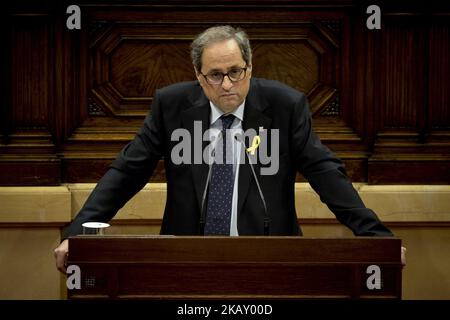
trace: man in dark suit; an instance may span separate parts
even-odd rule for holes
[[[366,208],[346,175],[343,164],[323,145],[313,131],[308,103],[304,94],[278,82],[262,79],[252,78],[251,50],[247,36],[244,31],[227,26],[221,26],[207,29],[192,42],[191,55],[198,81],[175,84],[156,91],[151,111],[134,140],[124,147],[111,167],[99,182],[82,209],[64,234],[64,238],[81,233],[82,223],[90,221],[109,221],[123,205],[147,183],[159,160],[164,157],[167,182],[167,200],[160,234],[187,235],[219,234],[224,235],[297,235],[302,234],[297,222],[294,191],[296,171],[300,171],[341,223],[350,228],[356,236],[392,236],[391,232],[380,221],[372,210]],[[195,139],[204,136],[206,130],[211,129],[207,135],[211,141],[223,142],[220,149],[216,143],[214,150],[219,150],[224,161],[217,161],[220,157],[213,152],[214,164],[182,162],[174,158],[174,150],[180,143],[173,135],[180,129]],[[271,174],[261,174],[266,166],[260,161],[252,165],[247,157],[240,157],[251,149],[253,143],[232,138],[226,133],[232,129],[245,131],[252,129],[259,134],[264,129],[271,138],[271,132],[275,132],[278,139],[273,142],[276,152],[270,156],[277,161],[277,170]],[[65,239],[55,251],[58,269],[64,272],[64,260],[68,250],[68,243]],[[187,144],[191,149],[184,149],[181,156],[198,154],[195,144],[205,147],[208,142],[203,140]]]

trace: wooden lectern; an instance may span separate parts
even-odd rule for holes
[[[158,299],[232,299],[250,298],[254,299],[301,298],[369,298],[400,299],[402,283],[401,240],[396,238],[379,238],[371,237],[342,239],[290,237],[211,237],[103,235],[86,235],[69,238],[68,265],[77,265],[80,269],[79,283],[82,288],[68,290],[68,299],[95,298],[131,299],[135,298]]]

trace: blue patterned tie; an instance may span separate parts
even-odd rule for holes
[[[223,152],[216,152],[216,155],[223,155],[223,160],[221,164],[217,159],[212,165],[211,179],[210,183],[207,206],[207,210],[205,230],[205,235],[230,235],[230,228],[232,204],[234,182],[233,163],[226,164],[226,159],[232,160],[232,144],[229,138],[226,134],[226,130],[229,129],[235,117],[234,115],[224,115],[221,117],[222,121],[222,141],[219,140],[216,149],[221,147],[224,148]]]

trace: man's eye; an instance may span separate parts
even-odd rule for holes
[[[239,69],[236,69],[232,70],[229,72],[231,76],[238,76],[240,74],[241,70]]]
[[[215,79],[218,79],[222,77],[222,74],[217,72],[215,73],[211,73],[209,76]]]

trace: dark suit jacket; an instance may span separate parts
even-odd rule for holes
[[[313,131],[308,103],[304,94],[278,82],[253,78],[245,104],[243,130],[253,128],[258,132],[259,127],[279,130],[279,171],[274,175],[259,175],[259,180],[270,217],[270,235],[301,235],[297,220],[294,189],[296,172],[300,171],[336,216],[339,221],[351,229],[355,235],[371,235],[388,236],[393,234],[379,220],[373,211],[366,208],[347,177],[342,163],[323,145]],[[175,84],[156,91],[151,110],[138,134],[120,153],[109,170],[98,183],[82,209],[65,233],[64,237],[82,233],[81,223],[88,221],[109,221],[124,204],[147,183],[160,158],[164,156],[167,182],[167,202],[160,234],[189,235],[198,234],[202,194],[207,180],[208,165],[174,164],[170,158],[171,150],[179,141],[171,141],[171,133],[178,128],[186,128],[193,135],[194,121],[201,121],[203,130],[209,128],[210,105],[199,84],[195,81]],[[248,161],[240,166],[238,192],[238,231],[240,235],[263,235],[264,209]],[[260,165],[256,165],[256,172],[259,174]]]

